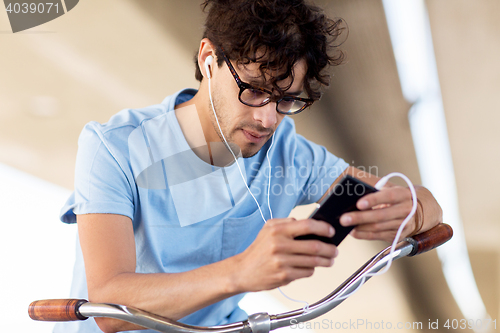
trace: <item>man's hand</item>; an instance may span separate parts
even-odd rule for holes
[[[268,290],[285,285],[294,280],[312,275],[315,267],[330,267],[338,253],[336,246],[316,240],[294,240],[298,235],[314,234],[327,237],[333,236],[334,232],[333,228],[325,222],[310,219],[302,220],[296,220],[292,218],[269,220],[259,233],[255,241],[242,253],[233,258],[238,261],[238,270],[235,279],[236,289],[240,291],[255,291]]]
[[[413,204],[409,188],[398,186],[389,186],[383,188],[378,192],[369,194],[358,200],[357,207],[360,211],[347,213],[341,216],[340,222],[343,226],[356,225],[350,235],[358,239],[383,240],[392,242],[396,235],[398,229],[411,210]],[[406,237],[416,231],[422,232],[430,229],[436,225],[442,222],[442,210],[432,195],[425,187],[415,185],[418,199],[422,204],[417,206],[417,212],[406,225],[400,237],[402,238]]]
[[[412,208],[411,192],[408,188],[397,186],[393,186],[384,188],[377,192],[369,194],[359,199],[356,205],[360,212],[354,212],[346,213],[341,216],[340,223],[344,226],[358,225],[351,233],[352,236],[359,239],[370,239],[383,240],[392,242],[399,228],[403,221],[408,215]],[[401,235],[405,236],[411,233],[415,228],[415,220],[413,217],[406,225]]]
[[[341,225],[346,226],[356,226],[351,233],[352,236],[358,239],[393,241],[401,224],[410,212],[413,204],[410,190],[406,187],[397,186],[388,182],[384,188],[377,192],[366,195],[357,201],[356,207],[361,211],[345,213],[341,216],[340,221]],[[416,231],[421,232],[427,231],[436,225],[442,222],[442,212],[441,208],[429,190],[422,186],[414,185],[419,202],[417,209],[417,213],[412,217],[403,230],[401,238],[406,237]],[[380,180],[380,178],[364,171],[353,167],[349,167],[337,179],[319,201],[323,199],[346,174],[348,174],[360,180],[373,186]]]

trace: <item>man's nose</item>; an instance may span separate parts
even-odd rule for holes
[[[254,111],[254,119],[260,122],[263,127],[266,128],[274,128],[277,122],[277,117],[276,104],[275,102],[271,102],[261,107],[256,107]]]

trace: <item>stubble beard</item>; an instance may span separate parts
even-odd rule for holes
[[[240,146],[233,141],[233,134],[235,131],[229,133],[229,129],[225,128],[225,124],[227,119],[225,116],[220,114],[219,110],[225,110],[223,103],[218,102],[222,100],[218,98],[218,94],[215,89],[213,89],[212,95],[213,103],[216,110],[213,110],[212,105],[209,101],[210,118],[212,122],[213,127],[220,139],[223,143],[225,142],[221,131],[221,129],[226,139],[229,146],[227,148],[232,150],[232,151],[236,157],[242,156],[244,158],[248,158],[253,156],[257,154],[260,148],[255,151],[251,150],[251,151],[242,150]],[[214,115],[214,111],[217,118],[220,126],[220,130]],[[236,130],[239,128],[237,126]]]

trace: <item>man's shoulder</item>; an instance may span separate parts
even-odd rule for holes
[[[175,109],[176,101],[189,99],[195,92],[195,90],[189,89],[184,89],[172,95],[168,96],[160,103],[141,108],[132,108],[124,109],[112,116],[107,122],[103,123],[92,121],[86,124],[80,136],[79,143],[83,140],[86,140],[90,136],[97,138],[105,144],[115,145],[125,144],[130,134],[147,122],[164,116]]]
[[[159,104],[137,109],[124,109],[112,116],[107,122],[103,123],[92,121],[86,124],[80,134],[78,141],[79,150],[84,149],[96,150],[100,146],[104,146],[112,154],[127,148],[128,139],[131,133],[136,130],[140,130],[141,124],[149,120],[154,119],[167,113],[165,106],[161,104]]]
[[[166,113],[174,110],[176,104],[179,104],[186,100],[190,99],[196,92],[196,90],[190,89],[183,89],[165,98],[161,103],[141,108],[130,108],[122,110],[111,117],[108,122],[101,124],[94,122],[92,124],[97,124],[103,134],[110,131],[131,129],[135,129],[144,122],[166,114]]]
[[[105,123],[90,122],[86,126],[91,124],[93,128],[98,128],[101,133],[106,134],[110,132],[125,131],[130,131],[140,126],[144,122],[166,114],[169,111],[164,104],[156,104],[144,108],[128,109],[124,109],[114,115]]]
[[[273,151],[284,160],[285,163],[297,164],[303,163],[307,164],[321,156],[331,155],[324,146],[306,138],[302,134],[297,133],[294,120],[289,117],[285,117],[280,124],[276,132],[275,141],[276,147]]]
[[[290,117],[289,116],[285,116],[281,122],[278,128],[279,131],[281,132],[288,133],[293,132],[295,135],[295,124],[294,120]]]
[[[281,149],[294,150],[296,149],[298,145],[311,144],[315,144],[296,132],[296,128],[294,120],[288,116],[284,117],[278,128],[276,132],[275,138],[277,142],[277,145],[281,146]]]

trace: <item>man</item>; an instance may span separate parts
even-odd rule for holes
[[[313,274],[315,267],[330,267],[338,253],[335,246],[313,240],[294,240],[297,236],[309,234],[331,237],[335,231],[326,222],[311,220],[296,220],[287,217],[293,207],[317,201],[346,172],[373,185],[379,179],[349,166],[344,161],[295,133],[293,121],[285,115],[303,111],[320,97],[320,87],[328,84],[328,78],[322,72],[326,65],[340,63],[342,56],[331,56],[332,43],[341,31],[338,23],[325,17],[321,10],[298,0],[224,1],[206,0],[203,5],[208,9],[205,33],[196,59],[199,90],[184,90],[165,99],[161,104],[138,110],[125,110],[112,117],[107,124],[88,123],[80,136],[75,182],[75,191],[62,211],[62,220],[69,223],[78,222],[81,250],[78,254],[73,285],[74,297],[88,298],[93,302],[104,302],[128,305],[193,325],[217,325],[246,319],[246,315],[237,305],[245,292],[272,289]],[[340,221],[345,225],[357,225],[352,234],[355,238],[391,240],[411,208],[411,197],[408,188],[388,185],[380,192],[366,196],[357,203],[362,212],[345,214]],[[419,213],[405,228],[403,237],[418,230],[427,230],[441,221],[441,209],[426,188],[418,187]],[[105,332],[141,329],[131,324],[113,319],[96,318],[97,325]],[[99,332],[93,320],[75,324],[74,332]]]

